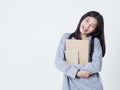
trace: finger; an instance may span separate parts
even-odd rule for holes
[[[94,74],[90,72],[89,74],[91,75]]]
[[[88,71],[86,72],[91,75],[93,73]]]

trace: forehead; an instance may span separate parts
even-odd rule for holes
[[[97,23],[98,23],[96,18],[88,16],[84,19],[84,20],[88,19],[90,23],[91,22],[93,24],[97,25]]]

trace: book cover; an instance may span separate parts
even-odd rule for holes
[[[78,50],[66,50],[65,53],[66,58],[66,62],[69,64],[78,64]]]
[[[74,51],[74,53],[77,53],[75,51],[78,51],[78,64],[85,64],[88,63],[88,59],[89,59],[89,40],[75,40],[75,39],[68,39],[66,40],[66,51],[70,52],[70,53],[73,54],[72,56],[74,56],[74,55],[76,56],[76,54],[71,53],[71,50]],[[67,58],[71,58],[70,54],[69,56],[67,56]],[[71,60],[73,60],[72,62],[76,62],[72,59]],[[74,57],[74,58],[76,58]],[[76,60],[76,59],[75,60]]]

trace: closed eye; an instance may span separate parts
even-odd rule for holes
[[[89,19],[84,20],[87,22],[89,22]]]

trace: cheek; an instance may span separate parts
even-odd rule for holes
[[[94,28],[90,28],[90,32],[94,32],[96,30]]]
[[[84,20],[81,24],[81,26],[85,25],[85,24]]]
[[[81,25],[80,24],[79,28],[82,29],[82,22]]]
[[[83,21],[80,25],[80,29],[81,28],[84,26],[84,22]]]

